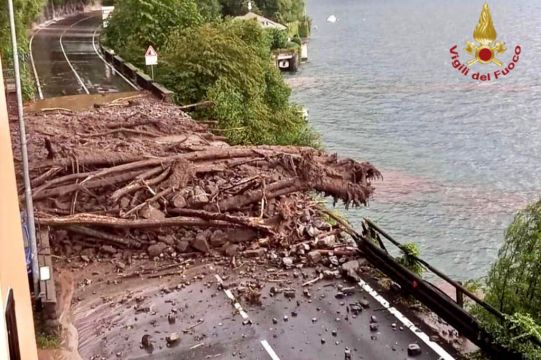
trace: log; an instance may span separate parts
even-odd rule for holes
[[[138,229],[168,227],[213,227],[222,228],[239,227],[239,225],[224,221],[216,220],[204,220],[199,218],[187,217],[173,217],[162,219],[136,219],[132,220],[106,216],[81,213],[63,217],[48,217],[38,216],[36,221],[41,225],[54,226],[85,225],[83,226],[99,226],[120,229]]]
[[[202,219],[211,220],[217,220],[226,221],[235,224],[241,225],[255,229],[260,230],[267,234],[271,235],[275,234],[274,230],[261,219],[247,216],[243,217],[236,216],[219,213],[214,213],[202,210],[190,209],[178,208],[174,208],[169,210],[170,213],[175,214],[186,216],[194,217],[198,217]]]
[[[114,245],[119,245],[125,247],[129,247],[140,248],[142,244],[138,241],[136,241],[129,239],[127,239],[107,233],[93,229],[82,226],[73,225],[71,226],[67,226],[66,229],[67,230],[78,234],[85,235],[95,238],[104,240]]]
[[[62,186],[55,188],[43,191],[34,195],[33,198],[35,200],[69,194],[75,191],[113,185],[127,181],[132,179],[138,175],[142,173],[142,171],[134,171],[114,176],[109,177],[105,179],[97,180],[84,183],[78,183],[70,185]]]

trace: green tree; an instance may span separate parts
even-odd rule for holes
[[[495,306],[501,311],[510,314],[517,312],[528,313],[537,321],[541,323],[541,200],[518,212],[505,234],[505,241],[499,252],[497,260],[490,272],[487,281],[487,287],[486,300]]]
[[[270,61],[270,50],[268,33],[254,21],[227,21],[217,25],[208,24],[195,28],[179,30],[171,33],[166,46],[162,52],[163,63],[159,75],[161,81],[175,92],[177,101],[183,103],[190,103],[207,99],[215,103],[211,111],[203,115],[217,119],[223,132],[232,143],[255,144],[291,144],[312,145],[316,143],[316,138],[304,120],[298,108],[289,104],[290,91],[277,69],[273,67]]]
[[[502,321],[478,306],[474,307],[473,311],[481,321],[483,325],[495,338],[501,345],[521,353],[526,360],[541,360],[541,201],[537,201],[518,212],[505,234],[505,239],[496,261],[490,271],[486,282],[485,301],[504,313],[505,319]]]
[[[115,5],[115,10],[105,32],[105,40],[106,44],[119,52],[122,56],[139,65],[143,62],[145,49],[150,45],[159,50],[164,46],[169,33],[175,28],[186,28],[202,24],[204,20],[194,0],[116,0]]]
[[[217,21],[221,19],[222,13],[222,6],[219,0],[197,0],[196,2],[200,13],[203,18],[207,22]]]

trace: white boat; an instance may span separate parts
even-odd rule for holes
[[[327,18],[327,22],[331,23],[335,23],[337,21],[337,17],[335,15],[331,15]]]

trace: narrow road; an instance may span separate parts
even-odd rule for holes
[[[85,273],[100,274],[90,276],[91,285],[76,290],[75,297],[81,300],[72,307],[79,336],[79,352],[84,359],[172,359],[317,360],[455,360],[452,356],[378,295],[364,282],[357,284],[339,279],[321,280],[308,288],[301,285],[314,275],[313,270],[303,270],[304,276],[297,270],[281,272],[284,280],[272,283],[262,280],[265,285],[261,290],[260,305],[249,304],[246,299],[234,297],[227,284],[241,285],[266,277],[268,271],[261,269],[238,276],[228,269],[205,265],[188,270],[181,276],[147,279],[143,281],[139,279],[115,280],[119,274],[110,273],[106,264],[100,262],[85,269]],[[150,348],[142,348],[140,339],[149,334],[154,345]],[[422,352],[413,356],[408,355],[409,344],[417,344]],[[346,287],[350,289],[345,297],[335,298],[339,287]],[[170,343],[165,339],[175,332],[180,338],[178,342]],[[223,279],[216,272],[228,274]],[[108,285],[112,281],[118,281],[117,286]],[[289,289],[292,295],[287,295],[284,286]],[[217,284],[226,284],[224,289]]]
[[[36,30],[31,38],[30,46],[31,54],[31,62],[38,89],[38,95],[40,99],[67,95],[88,94],[131,91],[137,88],[105,62],[99,52],[99,32],[101,28],[101,12],[91,12],[66,18],[43,27]]]

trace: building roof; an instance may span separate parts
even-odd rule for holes
[[[239,16],[234,19],[249,20],[255,19],[263,28],[275,28],[281,30],[286,30],[287,28],[286,26],[252,12],[248,12],[248,13],[242,16]]]

